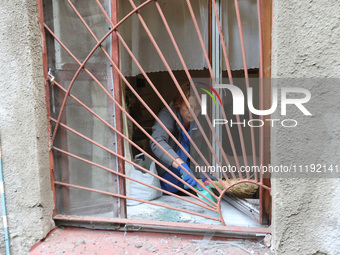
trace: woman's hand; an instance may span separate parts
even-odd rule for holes
[[[187,183],[193,187],[195,187],[197,184],[197,182],[187,173],[182,169],[182,167],[186,169],[192,176],[193,174],[193,173],[189,167],[186,163],[182,163],[180,167],[179,165],[177,169],[179,170],[183,180]],[[190,188],[185,186],[184,188],[189,189],[187,188]]]
[[[175,159],[172,163],[172,167],[177,168],[185,162],[179,157]]]

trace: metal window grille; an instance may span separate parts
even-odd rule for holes
[[[257,129],[249,127],[247,138],[240,124],[233,130],[226,124],[219,131],[213,127],[211,116],[204,116],[208,127],[203,127],[199,119],[194,117],[208,153],[204,155],[202,150],[190,136],[180,121],[170,109],[169,96],[153,78],[154,74],[142,65],[131,42],[124,40],[124,26],[133,20],[144,37],[153,48],[155,55],[149,55],[150,58],[158,57],[172,86],[180,93],[186,105],[196,117],[180,86],[179,76],[189,81],[194,95],[201,106],[201,96],[194,82],[198,71],[193,71],[181,51],[181,38],[175,38],[169,19],[163,10],[172,1],[148,0],[142,1],[124,0],[130,9],[124,11],[117,0],[75,1],[39,0],[43,44],[45,76],[47,81],[46,96],[50,126],[50,160],[52,183],[56,206],[54,214],[56,220],[67,220],[163,226],[194,229],[267,233],[270,228],[260,227],[229,226],[224,219],[222,204],[229,191],[239,184],[248,183],[258,186],[259,209],[255,220],[268,226],[270,214],[270,182],[262,172],[241,174],[241,166],[251,165],[262,166],[269,163],[269,128],[268,123]],[[131,149],[144,155],[184,184],[183,180],[176,176],[128,133],[127,119],[144,138],[154,142],[167,155],[174,159],[152,136],[147,128],[137,121],[141,113],[129,111],[124,93],[125,89],[152,119],[157,120],[167,133],[187,155],[195,166],[199,164],[159,119],[156,112],[139,92],[139,87],[149,86],[155,95],[152,99],[160,101],[162,107],[166,107],[198,153],[199,157],[207,166],[214,162],[221,167],[233,160],[237,170],[229,174],[212,172],[204,175],[214,188],[215,193],[203,186],[205,194],[188,185],[189,190],[178,187],[186,196],[171,193],[132,177],[125,168],[131,165],[158,179],[168,181],[136,163],[130,155]],[[222,1],[198,1],[206,5],[207,24],[203,24],[194,5],[199,2],[181,0],[182,12],[186,11],[192,25],[195,39],[204,60],[202,71],[212,84],[224,78],[232,85],[240,73],[232,70],[233,63],[229,61],[228,48],[221,9]],[[264,86],[264,77],[270,77],[270,39],[271,1],[234,0],[227,3],[232,3],[233,9],[228,11],[234,13],[238,31],[240,55],[243,65],[242,76],[246,89],[250,86],[249,71],[243,29],[253,24],[243,24],[239,3],[257,5],[258,53],[258,81],[259,109],[267,107],[270,90]],[[206,219],[209,224],[201,224],[166,221],[154,217],[141,219],[129,218],[127,199],[155,207],[187,214]],[[181,67],[181,75],[171,67],[170,61],[149,25],[153,18],[142,15],[145,8],[152,8],[155,15],[162,21],[156,25],[165,32]],[[156,200],[150,201],[129,196],[126,186],[127,180],[162,192],[178,203],[161,203]],[[139,74],[133,79],[123,69],[122,50]],[[227,135],[230,153],[226,152],[225,142],[220,139],[222,131]],[[222,106],[219,115],[226,120],[228,114]],[[229,203],[239,204],[238,200],[228,195]],[[201,34],[202,25],[207,27],[208,35]],[[236,115],[236,122],[242,122],[241,116]],[[269,116],[259,116],[262,121]],[[248,119],[254,119],[250,111]],[[138,86],[136,79],[142,80]],[[213,221],[218,223],[209,225]]]

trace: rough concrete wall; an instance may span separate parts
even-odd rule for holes
[[[12,254],[27,254],[30,247],[36,242],[45,236],[54,226],[52,219],[53,201],[50,182],[48,151],[48,141],[44,81],[42,67],[42,56],[37,1],[12,0],[14,1],[2,1],[0,8],[0,91],[0,131],[7,211]],[[1,225],[0,253],[4,255],[4,237]]]
[[[273,26],[273,44],[272,77],[340,77],[340,4],[338,0],[285,0],[283,1],[274,1]],[[340,209],[340,178],[314,179],[300,179],[272,179],[273,215],[273,246],[278,254],[339,254],[340,248],[340,219],[339,215]],[[319,110],[326,107],[330,116],[329,121],[320,125],[307,125],[312,122],[310,118],[303,123],[307,129],[272,129],[272,164],[276,165],[297,162],[315,161],[315,163],[326,163],[340,162],[339,152],[335,154],[334,150],[339,150],[340,136],[338,125],[339,121],[339,97],[330,99],[332,92],[326,89],[322,95],[319,88],[312,85],[310,89],[314,101],[317,107],[313,106],[314,114],[319,117],[313,117],[313,121],[317,121],[320,116],[327,116]],[[294,112],[292,117],[300,118],[302,112]],[[334,91],[339,92],[340,88],[333,87]],[[331,144],[337,144],[336,148],[332,148]],[[337,127],[330,130],[326,129],[330,127]]]

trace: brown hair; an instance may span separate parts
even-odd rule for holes
[[[181,95],[179,91],[178,91],[176,95],[173,100],[173,106],[176,111],[178,111],[184,102],[184,100]],[[190,94],[190,83],[188,82],[181,86],[181,88],[186,98],[189,100]]]

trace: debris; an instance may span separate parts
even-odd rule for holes
[[[267,234],[264,239],[265,240],[263,240],[266,247],[270,248],[271,246],[272,237],[271,234]]]
[[[82,244],[85,245],[86,245],[86,241],[82,238],[80,238],[82,237],[78,238],[76,242],[75,241],[73,250],[78,246]]]
[[[143,243],[136,243],[138,244],[134,244],[134,245],[136,248],[140,248],[143,247]]]
[[[124,244],[126,240],[127,228],[127,224],[125,224],[124,227]]]

